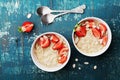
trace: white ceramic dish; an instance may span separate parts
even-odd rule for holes
[[[82,22],[83,21],[90,19],[96,20],[102,23],[106,26],[108,35],[108,41],[106,45],[105,45],[103,49],[99,50],[99,51],[92,54],[89,54],[85,53],[79,49],[78,48],[75,43],[74,40],[74,34],[75,34],[73,29],[72,36],[72,40],[75,47],[80,53],[84,55],[89,57],[93,57],[98,56],[104,53],[109,47],[111,43],[112,38],[112,34],[110,28],[106,22],[99,18],[95,17],[88,17],[86,18],[85,18],[79,21],[78,24]]]
[[[59,70],[63,68],[68,62],[70,58],[71,52],[70,46],[68,42],[65,37],[59,34],[60,33],[52,32],[48,32],[44,33],[38,36],[34,41],[31,47],[31,56],[33,61],[36,66],[42,70],[49,72],[54,72]],[[66,62],[59,66],[53,68],[49,68],[44,66],[40,63],[36,57],[36,56],[33,50],[36,42],[41,36],[42,36],[48,34],[54,34],[61,37],[63,40],[64,38],[64,40],[67,45],[69,50],[68,53]]]

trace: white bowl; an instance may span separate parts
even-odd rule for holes
[[[85,18],[79,21],[78,23],[80,23],[85,20],[91,19],[96,20],[102,23],[107,27],[108,37],[108,41],[106,45],[105,45],[103,49],[99,50],[100,51],[93,53],[95,54],[89,54],[85,53],[79,49],[78,48],[75,43],[74,40],[74,31],[73,29],[72,36],[72,40],[75,47],[80,53],[84,55],[89,57],[93,57],[98,56],[104,53],[109,47],[111,43],[112,38],[112,34],[110,28],[106,22],[99,18],[95,17],[89,17]]]
[[[36,66],[42,70],[49,72],[54,72],[59,70],[63,68],[68,62],[70,58],[71,52],[70,46],[68,42],[65,37],[59,34],[60,33],[52,32],[48,32],[44,33],[38,36],[34,41],[31,47],[31,56],[33,61]],[[44,35],[46,35],[47,34],[54,34],[60,36],[62,38],[63,38],[67,45],[69,50],[68,52],[68,56],[66,62],[59,66],[53,68],[49,68],[44,66],[40,63],[36,57],[36,56],[33,50],[36,42],[38,39],[39,38]]]

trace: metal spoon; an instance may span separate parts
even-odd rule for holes
[[[52,10],[48,7],[46,6],[42,6],[38,8],[37,11],[38,14],[41,15],[49,14],[53,12],[67,12],[72,10]],[[75,9],[80,8],[78,7],[82,7],[80,6],[77,7],[73,9]],[[82,6],[84,8],[87,6],[83,5]]]
[[[85,5],[81,5],[83,6],[80,6],[74,9],[67,11],[66,12],[55,15],[53,14],[46,14],[41,16],[41,19],[42,23],[47,24],[49,24],[53,22],[55,18],[68,13],[83,13],[85,8],[87,7]]]

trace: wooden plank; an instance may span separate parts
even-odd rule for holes
[[[0,3],[0,16],[1,14],[0,21],[0,80],[40,80],[38,79],[45,80],[54,80],[52,79],[59,80],[71,80],[75,79],[80,80],[118,80],[120,75],[119,73],[120,71],[119,67],[120,53],[119,55],[120,50],[119,48],[120,36],[119,38],[120,30],[119,22],[120,16],[120,0],[113,0],[109,1],[105,0],[33,0],[35,1],[27,0],[1,0]],[[37,68],[33,63],[31,59],[30,52],[30,48],[33,41],[39,34],[49,31],[52,31],[57,32],[65,36],[68,40],[71,46],[72,51],[71,53],[71,57],[69,63],[61,70],[57,72],[52,73],[48,73],[43,71],[42,70]],[[80,20],[88,16],[92,16],[99,17],[106,21],[110,27],[112,31],[113,35],[113,38],[112,43],[109,49],[102,55],[98,57],[94,58],[92,58],[86,57],[77,52],[75,48],[73,45],[71,37],[73,28],[76,23]],[[77,6],[81,5],[86,3],[87,7],[84,14],[68,14],[61,17],[56,18],[53,24],[47,25],[43,25],[41,22],[40,17],[36,13],[37,8],[44,5],[49,7],[52,9],[71,9]],[[35,26],[32,32],[30,33],[19,33],[17,30],[18,26],[21,26],[24,21],[30,21],[34,22]],[[33,16],[29,19],[26,17],[29,12]],[[89,62],[89,64],[85,66],[84,62]],[[94,66],[98,66],[96,70],[94,70]],[[74,69],[73,67],[74,63],[76,65]],[[78,62],[74,60],[78,58]]]

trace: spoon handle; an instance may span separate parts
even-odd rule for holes
[[[69,11],[61,13],[60,13],[56,15],[54,16],[56,17],[60,17],[58,16],[64,15],[69,13]]]
[[[67,13],[65,12],[69,13],[67,12],[72,13],[83,13],[83,9],[87,8],[85,7],[87,6],[83,4],[83,5],[77,7],[70,10],[52,10],[52,12],[64,12]]]
[[[84,5],[80,5],[82,6],[79,6],[71,10],[66,10],[66,12],[60,13],[54,16],[57,17],[65,14],[72,13],[83,13],[85,8],[87,7]]]
[[[52,10],[52,12],[66,12],[71,10]]]

